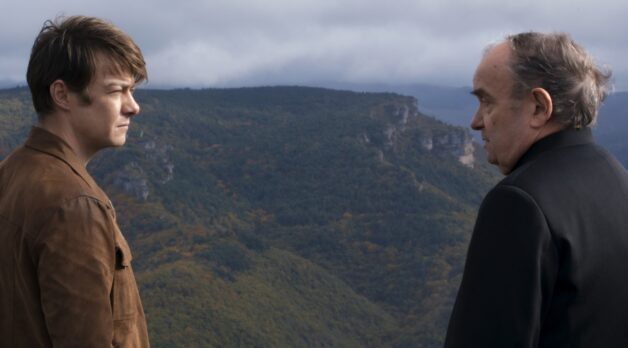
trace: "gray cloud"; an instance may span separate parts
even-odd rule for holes
[[[281,84],[309,84],[321,82],[360,82],[393,84],[424,83],[459,86],[468,85],[484,45],[509,33],[531,30],[568,32],[597,58],[599,63],[610,66],[614,70],[617,89],[628,90],[628,65],[625,58],[628,53],[623,35],[626,30],[625,18],[628,13],[628,3],[609,0],[578,4],[573,1],[500,1],[496,0],[456,1],[393,0],[388,2],[371,0],[223,0],[149,1],[145,0],[96,2],[65,0],[50,2],[41,0],[7,4],[0,17],[0,80],[23,81],[30,46],[44,20],[60,14],[85,14],[98,16],[110,20],[134,37],[144,52],[148,64],[151,86],[188,86],[192,87]]]

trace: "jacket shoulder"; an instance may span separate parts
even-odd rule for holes
[[[17,150],[4,160],[0,166],[0,191],[4,193],[0,199],[0,214],[20,225],[27,215],[38,216],[42,217],[71,201],[83,197],[88,197],[105,206],[106,204],[96,189],[92,187],[65,162],[53,156],[28,149],[23,147]]]

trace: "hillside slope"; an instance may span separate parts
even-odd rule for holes
[[[382,93],[359,93],[300,87],[270,87],[216,90],[140,90],[136,93],[143,113],[134,120],[126,147],[105,151],[90,162],[89,169],[116,205],[120,224],[131,245],[154,347],[204,346],[315,347],[440,347],[460,276],[468,240],[479,201],[497,177],[483,162],[467,131],[422,115],[411,97]],[[33,118],[27,91],[20,89],[0,92],[0,121],[5,127],[0,138],[2,155],[21,142]]]

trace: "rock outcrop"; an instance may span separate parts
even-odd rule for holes
[[[418,132],[418,143],[423,149],[440,154],[449,154],[456,157],[460,163],[472,169],[475,162],[474,149],[471,133],[466,129],[459,127],[451,126],[447,126],[441,122],[420,113],[417,107],[416,100],[411,97],[412,103],[397,105],[384,116],[388,122],[386,127],[383,131],[384,139],[384,149],[394,151],[402,147],[401,143],[406,133],[411,130]],[[362,141],[369,143],[371,138],[366,134],[362,134]]]

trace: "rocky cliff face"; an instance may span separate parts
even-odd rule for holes
[[[139,200],[146,201],[149,195],[149,187],[145,172],[137,162],[131,162],[113,173],[112,174],[112,186],[124,192],[125,192]]]
[[[460,128],[456,128],[447,133],[434,136],[426,136],[421,143],[425,149],[430,151],[445,152],[457,157],[459,162],[468,167],[473,168],[475,161],[474,150],[475,152],[471,136],[467,130]]]
[[[468,167],[473,168],[475,161],[474,148],[471,134],[468,130],[461,127],[444,127],[444,124],[420,113],[417,107],[416,100],[412,98],[407,103],[391,107],[387,114],[383,116],[387,119],[388,123],[386,127],[383,131],[385,141],[384,148],[388,150],[401,149],[401,143],[408,132],[418,133],[418,137],[414,140],[425,150],[439,154],[448,154],[456,157],[460,163]],[[362,137],[366,141],[371,140],[365,133]],[[428,123],[431,123],[428,128]]]
[[[155,136],[146,135],[141,130],[137,135],[137,139],[130,142],[127,147],[135,149],[139,154],[132,161],[125,163],[120,167],[114,168],[106,177],[106,183],[116,189],[126,193],[140,201],[146,201],[151,194],[151,190],[168,183],[174,179],[175,166],[171,157],[171,153],[174,147],[166,142],[161,141]],[[106,154],[104,159],[99,159],[100,162],[107,161]],[[109,156],[116,156],[112,152]]]
[[[144,149],[146,158],[153,162],[153,163],[159,167],[159,176],[156,181],[160,184],[164,184],[170,181],[174,178],[174,172],[175,166],[170,157],[170,153],[173,149],[173,146],[166,143],[161,143],[157,140],[151,139],[145,139],[141,144],[142,148]],[[144,134],[140,132],[140,138],[144,138]]]

